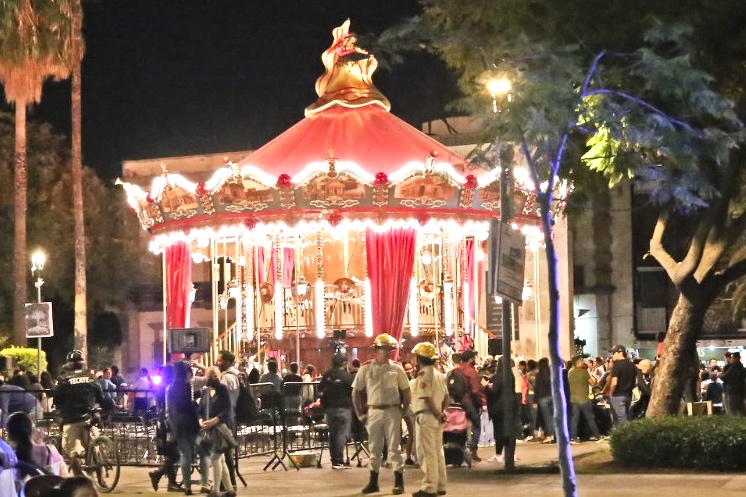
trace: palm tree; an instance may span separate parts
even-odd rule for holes
[[[70,27],[71,10],[69,0],[0,0],[0,80],[3,84],[6,100],[15,104],[14,205],[15,231],[14,242],[14,271],[13,344],[26,344],[24,305],[27,298],[26,200],[27,196],[26,129],[26,106],[40,101],[43,81],[49,77],[60,79],[68,76],[69,70],[66,61],[70,39]]]
[[[72,13],[70,67],[72,75],[71,103],[72,139],[71,148],[72,152],[71,163],[73,190],[74,233],[75,271],[74,324],[74,347],[83,351],[83,357],[87,357],[87,303],[86,256],[82,172],[81,127],[81,88],[83,49],[83,38],[82,34],[83,14],[81,0],[72,0]]]

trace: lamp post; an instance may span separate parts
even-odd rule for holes
[[[510,379],[512,375],[512,368],[511,364],[513,328],[512,323],[512,315],[513,303],[507,299],[502,299],[502,342],[503,362],[502,366],[503,382],[503,388],[507,391],[511,390]],[[509,222],[513,213],[512,197],[513,177],[512,168],[509,163],[501,164],[500,185],[500,222],[491,222],[490,237],[498,237],[497,231],[502,229],[502,225]],[[511,93],[512,87],[511,81],[504,77],[487,81],[486,87],[492,97],[492,112],[496,114],[500,111],[497,100],[505,98],[509,102],[513,101]],[[511,432],[505,445],[505,470],[514,470],[515,456],[515,435]],[[514,399],[506,394],[503,408],[505,426],[512,426],[514,417]],[[491,258],[494,264],[500,264],[494,253]],[[498,245],[493,241],[490,246],[494,248]],[[495,283],[495,292],[497,287]]]
[[[37,290],[37,303],[41,305],[41,288],[44,282],[44,281],[41,277],[41,271],[43,270],[46,260],[46,256],[40,249],[33,253],[31,260],[32,263],[31,268],[32,278],[35,274],[36,276],[35,286]],[[42,370],[41,365],[41,337],[37,337],[37,374],[40,375]]]

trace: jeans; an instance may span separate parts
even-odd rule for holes
[[[332,465],[344,465],[344,459],[343,452],[349,437],[352,414],[351,408],[345,407],[337,407],[335,408],[329,408],[325,409],[325,415],[329,433],[329,449],[331,457]]]
[[[631,398],[624,396],[613,396],[609,398],[612,412],[614,424],[618,424],[626,422],[628,419],[628,412],[631,400]]]
[[[591,431],[592,437],[599,438],[600,434],[595,421],[592,404],[588,402],[582,403],[571,403],[571,422],[570,426],[571,432],[571,439],[575,439],[578,438],[578,430],[581,414],[585,419]]]
[[[542,417],[544,427],[545,435],[548,436],[554,436],[553,407],[552,396],[548,396],[537,399],[537,403],[539,408],[540,414]]]
[[[180,456],[180,464],[182,475],[184,489],[191,489],[191,484],[192,466],[194,459],[195,437],[178,437],[176,441]]]
[[[473,455],[477,453],[481,429],[481,408],[478,408],[472,405],[467,404],[463,406],[467,416],[472,425],[471,429],[472,435],[470,448]]]

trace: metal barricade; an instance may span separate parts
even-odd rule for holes
[[[287,382],[282,385],[284,435],[285,451],[291,453],[296,451],[319,450],[318,463],[319,467],[323,450],[328,447],[328,429],[318,399],[318,382]]]
[[[324,451],[328,446],[328,429],[318,402],[318,382],[287,382],[277,391],[272,383],[258,383],[250,386],[258,408],[258,417],[252,423],[237,425],[236,430],[238,446],[233,456],[238,459],[261,456],[271,456],[264,469],[282,467],[287,470],[286,459],[291,466],[298,467],[290,456],[297,451],[318,451],[318,466]],[[152,466],[161,463],[161,457],[157,454],[156,431],[156,401],[163,392],[156,390],[138,390],[125,388],[110,393],[115,403],[115,411],[103,415],[100,432],[112,438],[116,442],[122,466]],[[30,413],[45,441],[60,446],[61,442],[60,424],[51,412],[33,409]],[[4,405],[2,395],[13,395],[17,396],[34,395],[44,399],[52,399],[52,391],[30,393],[18,391],[8,393],[0,391],[0,405]],[[136,404],[146,410],[132,411]],[[134,399],[147,399],[136,403]]]

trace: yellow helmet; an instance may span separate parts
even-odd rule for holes
[[[432,343],[428,342],[421,342],[416,345],[412,350],[414,354],[425,358],[434,360],[439,358],[438,352],[435,347]]]
[[[386,333],[382,333],[375,338],[373,345],[374,348],[383,348],[398,349],[399,345],[396,339],[392,337]]]

